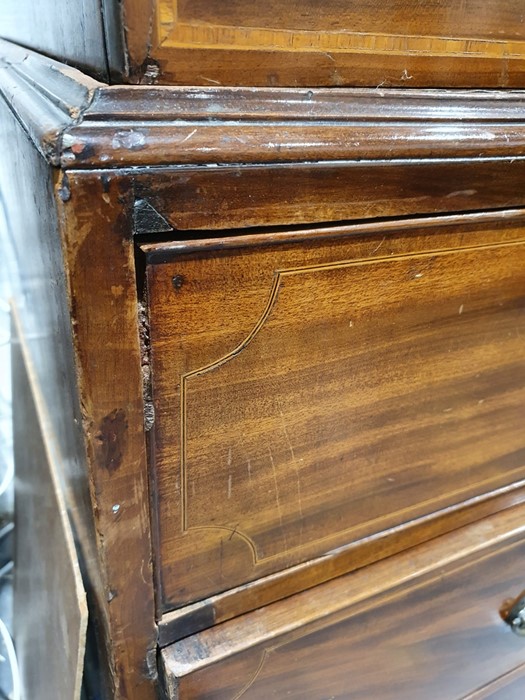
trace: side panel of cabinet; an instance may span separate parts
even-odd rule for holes
[[[16,536],[14,599],[14,636],[17,649],[23,695],[28,698],[80,700],[88,616],[87,605],[78,559],[58,471],[59,465],[55,464],[56,452],[50,444],[54,438],[40,389],[36,382],[35,369],[31,366],[25,342],[13,323],[12,354],[14,449],[16,466],[15,496]]]
[[[0,11],[0,33],[2,37],[71,64],[91,75],[100,79],[108,79],[104,21],[101,0],[40,0],[36,3],[31,0],[2,0]],[[110,41],[115,42],[118,35],[113,27]],[[107,21],[112,17],[108,6]]]

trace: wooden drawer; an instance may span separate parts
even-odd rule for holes
[[[525,583],[524,510],[521,506],[369,567],[181,641],[163,650],[161,656],[170,700],[216,700],[286,698],[301,700],[322,700],[340,698],[356,700],[455,700],[462,698],[518,698],[523,690],[523,665],[525,661],[525,638],[514,635],[499,615],[507,599],[519,594]]]
[[[155,418],[150,437],[162,606],[165,611],[279,572],[307,580],[304,567],[317,565],[334,576],[364,563],[362,557],[382,557],[392,540],[398,549],[461,524],[461,517],[479,517],[488,503],[523,485],[525,466],[522,409],[525,398],[525,233],[522,213],[507,217],[497,214],[468,218],[381,224],[366,232],[358,226],[305,232],[146,245],[152,397]]]
[[[363,85],[367,86],[426,87],[430,86],[493,87],[523,86],[525,28],[522,7],[516,0],[471,0],[461,3],[450,0],[422,4],[417,0],[397,0],[385,3],[380,0],[309,0],[268,0],[263,5],[244,0],[221,2],[214,0],[157,0],[153,3],[124,0],[124,24],[132,72],[152,82],[207,85],[322,86]]]

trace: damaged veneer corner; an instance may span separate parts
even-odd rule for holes
[[[147,299],[145,295],[143,300],[138,303],[139,330],[141,357],[141,369],[143,386],[144,404],[144,427],[146,431],[150,431],[154,425],[155,419],[155,414],[152,396],[152,385],[150,355],[150,345],[149,324],[147,308]]]

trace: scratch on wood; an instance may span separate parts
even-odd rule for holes
[[[277,398],[283,431],[285,435],[290,453],[292,457],[292,461],[296,477],[296,484],[298,504],[301,518],[301,533],[302,535],[303,522],[302,497],[300,479],[300,470],[287,428],[285,418],[280,399]]]
[[[270,447],[268,445],[268,451],[270,459],[274,484],[276,504],[277,506],[279,521],[282,531],[285,546],[285,550],[289,550],[288,549],[285,530],[283,522],[283,516],[279,493],[279,489],[275,464],[272,452]]]
[[[221,82],[217,80],[213,79],[200,75],[198,77],[203,80],[209,83],[215,84],[217,85],[221,85]]]
[[[386,236],[384,236],[382,240],[380,242],[374,249],[371,253],[371,255],[374,255],[382,246],[386,239]]]
[[[237,523],[231,533],[229,537],[228,536],[228,541],[231,541],[233,537],[237,532],[238,526],[239,528],[240,523]]]
[[[195,129],[187,135],[180,143],[184,143],[188,141],[197,133],[197,129]]]

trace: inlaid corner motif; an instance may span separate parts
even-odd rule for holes
[[[517,438],[509,436],[508,455],[491,454],[491,447],[481,433],[477,448],[464,444],[464,420],[481,427],[486,423],[484,397],[502,353],[525,355],[514,332],[520,311],[512,300],[480,340],[476,325],[482,304],[489,303],[491,286],[497,282],[499,259],[505,258],[505,269],[516,270],[523,262],[523,241],[503,243],[278,270],[272,283],[266,308],[246,338],[226,355],[181,377],[181,453],[182,533],[202,529],[230,531],[229,539],[240,537],[249,546],[255,565],[283,556],[298,561],[304,549],[322,551],[503,486],[525,475]],[[485,270],[476,293],[458,273],[468,267]],[[468,463],[471,477],[456,465]],[[505,469],[493,468],[499,458]],[[498,358],[491,344],[496,339]]]

